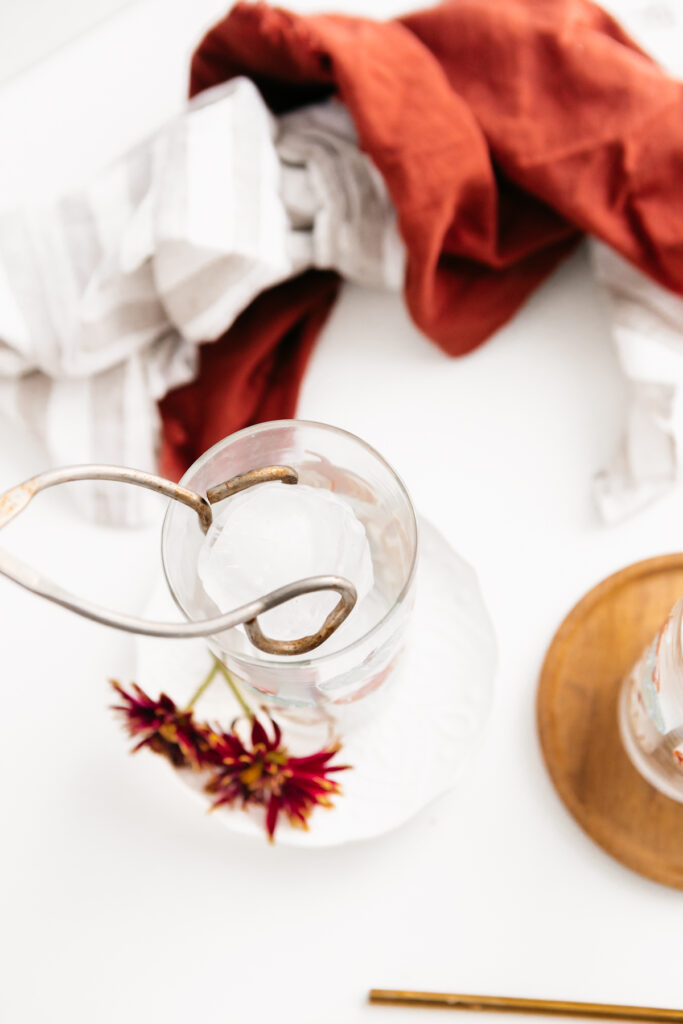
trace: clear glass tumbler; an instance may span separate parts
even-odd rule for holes
[[[413,602],[418,543],[415,512],[405,486],[384,459],[372,448],[353,434],[321,423],[287,420],[260,424],[235,433],[213,447],[190,467],[181,483],[200,493],[234,476],[266,465],[284,464],[297,469],[300,483],[332,490],[347,501],[366,529],[373,564],[374,584],[371,592],[335,633],[318,650],[298,657],[274,657],[251,647],[241,626],[208,638],[210,648],[239,682],[279,708],[297,709],[315,721],[372,694],[389,679],[403,647]],[[206,594],[197,573],[198,554],[204,538],[194,512],[176,501],[169,505],[162,532],[162,557],[167,583],[176,602],[187,619],[202,619],[221,612]]]
[[[620,730],[626,751],[637,770],[658,790],[673,799],[683,803],[683,597],[673,608],[666,622],[646,649],[623,683],[619,703]]]

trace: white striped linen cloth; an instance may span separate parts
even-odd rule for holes
[[[107,462],[154,470],[160,431],[157,403],[168,391],[194,378],[198,346],[222,335],[259,292],[310,267],[329,268],[366,285],[400,290],[404,271],[404,249],[397,230],[394,210],[379,172],[359,148],[347,109],[333,99],[275,119],[250,81],[242,77],[203,94],[151,139],[119,160],[83,190],[48,206],[0,213],[0,413],[33,429],[46,444],[52,464]],[[104,523],[133,524],[146,514],[147,502],[139,489],[91,484],[84,504],[89,515]]]

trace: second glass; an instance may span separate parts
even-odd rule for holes
[[[675,605],[666,621],[622,684],[619,705],[619,720],[622,739],[631,761],[644,778],[661,792],[673,799],[683,803],[683,597]]]

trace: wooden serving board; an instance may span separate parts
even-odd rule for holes
[[[661,883],[683,890],[683,805],[659,793],[639,775],[628,758],[620,738],[616,707],[621,682],[663,623],[676,600],[683,595],[683,553],[650,559],[633,565],[604,580],[582,598],[560,626],[548,650],[541,674],[537,702],[538,724],[544,758],[554,784],[565,805],[585,831],[610,854],[630,868]]]

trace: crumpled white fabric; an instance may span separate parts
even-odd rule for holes
[[[590,241],[591,256],[596,278],[608,297],[612,333],[618,356],[629,386],[629,405],[623,438],[611,462],[595,479],[594,492],[599,511],[606,522],[614,522],[633,514],[664,493],[683,475],[683,299],[660,286],[601,243]],[[679,76],[683,74],[683,9],[676,0],[621,0],[616,14],[642,45],[672,73]]]
[[[359,151],[354,126],[345,108],[334,99],[275,119],[251,81],[242,77],[203,94],[153,138],[116,162],[85,189],[43,209],[23,209],[0,214],[0,412],[29,425],[46,442],[53,463],[106,462],[154,470],[160,427],[156,403],[168,391],[194,378],[199,345],[220,337],[261,291],[310,267],[329,268],[365,285],[400,290],[404,269],[404,251],[383,179],[368,157]],[[136,523],[145,499],[136,489],[93,484],[88,490],[87,511],[101,522]]]
[[[595,478],[595,494],[600,512],[607,522],[617,521],[640,509],[665,492],[681,474],[683,449],[683,299],[659,286],[604,245],[592,243],[592,258],[597,279],[606,291],[610,309],[612,333],[621,365],[629,385],[629,404],[624,435],[612,462]]]

